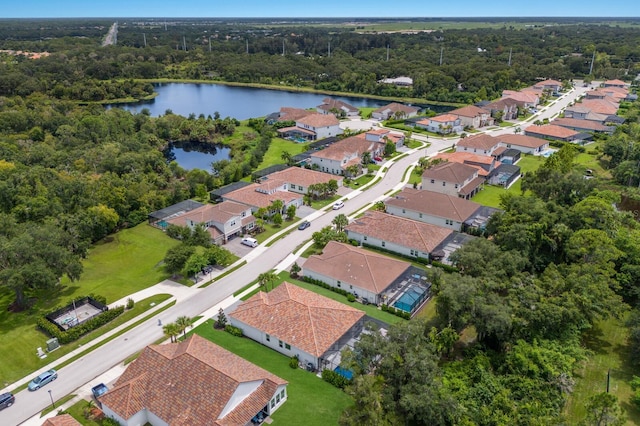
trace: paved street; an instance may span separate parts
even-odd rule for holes
[[[120,363],[126,358],[163,337],[162,327],[158,326],[158,319],[164,324],[174,321],[179,316],[196,317],[218,304],[256,278],[261,273],[272,269],[285,259],[292,260],[290,255],[294,249],[310,238],[312,233],[330,224],[335,216],[342,213],[349,215],[362,209],[372,203],[386,198],[386,193],[402,187],[401,180],[406,169],[421,157],[451,147],[458,139],[441,139],[429,137],[428,141],[432,144],[428,149],[415,151],[392,164],[388,169],[379,183],[364,191],[354,191],[346,196],[344,209],[335,211],[317,212],[306,218],[312,221],[311,227],[304,231],[295,230],[269,247],[262,245],[250,251],[246,256],[247,264],[229,275],[203,289],[194,288],[182,293],[175,305],[115,339],[59,370],[59,379],[36,392],[23,391],[16,394],[15,406],[0,412],[0,425],[16,425],[20,424],[51,404],[50,393],[56,399],[75,392],[81,386]],[[557,100],[550,106],[541,111],[536,119],[550,118],[556,116],[563,108],[588,89],[580,85],[570,93]],[[494,130],[491,134],[512,133],[514,128],[502,128]],[[521,129],[532,123],[534,119],[520,125]],[[414,138],[423,140],[424,136],[414,134]]]

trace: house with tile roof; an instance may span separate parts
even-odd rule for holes
[[[459,152],[447,153],[445,152],[436,154],[432,159],[439,159],[446,162],[462,164],[473,167],[477,170],[479,177],[484,179],[493,170],[499,165],[499,162],[494,155],[490,156],[476,154],[468,152],[461,151]],[[473,186],[469,186],[465,189],[458,192],[458,196],[466,196],[469,190],[473,188]],[[498,152],[499,148],[493,152]],[[483,183],[479,179],[478,182]]]
[[[610,115],[615,115],[619,108],[619,104],[613,100],[607,99],[583,99],[581,103],[583,107],[588,108],[592,112],[599,114]]]
[[[384,149],[384,143],[368,140],[361,135],[356,135],[339,141],[321,150],[311,153],[309,157],[309,163],[316,169],[326,173],[345,176],[348,174],[347,170],[350,166],[355,165],[359,167],[360,174],[363,153],[369,152],[372,158],[383,155]]]
[[[284,138],[302,138],[306,140],[317,140],[339,135],[343,133],[339,125],[339,120],[332,114],[311,113],[299,118],[295,119],[295,126],[282,128],[277,130],[279,135]]]
[[[540,99],[541,93],[531,90],[523,90],[519,91],[507,90],[503,90],[502,94],[502,98],[510,98],[516,101],[521,108],[534,108],[540,104]]]
[[[211,240],[216,244],[225,244],[230,238],[247,233],[255,226],[256,219],[252,214],[250,207],[245,204],[229,201],[225,201],[217,204],[206,204],[198,208],[183,214],[166,220],[165,223],[189,228],[193,230],[196,226],[201,225],[208,231],[211,236]]]
[[[543,91],[549,91],[553,94],[558,94],[562,89],[562,83],[556,80],[548,79],[537,83],[533,85],[533,88]]]
[[[407,256],[426,259],[431,259],[431,254],[453,231],[449,228],[440,227],[435,225],[377,211],[368,211],[363,215],[353,220],[345,229],[349,238],[357,241],[361,244],[382,248]]]
[[[333,176],[314,170],[298,167],[289,167],[289,168],[269,174],[261,179],[261,182],[265,182],[268,180],[274,180],[288,183],[287,187],[288,191],[307,195],[310,185],[324,184],[328,183],[332,180],[336,181],[338,187],[342,186],[343,180],[342,176]]]
[[[372,118],[379,120],[387,120],[393,118],[408,118],[416,116],[419,112],[419,108],[398,103],[391,103],[387,105],[377,109],[372,112]]]
[[[277,121],[296,121],[302,118],[314,113],[314,111],[299,108],[287,107],[281,107],[278,116]]]
[[[365,139],[369,141],[378,142],[384,144],[388,142],[393,142],[396,147],[396,149],[404,146],[405,136],[402,132],[396,132],[385,129],[379,128],[381,129],[373,129],[365,132]]]
[[[359,109],[347,103],[333,98],[328,97],[323,99],[322,103],[316,107],[316,112],[323,114],[332,114],[338,117],[357,117],[359,114]]]
[[[398,286],[410,277],[414,267],[408,262],[399,260],[347,244],[331,241],[325,246],[321,255],[312,255],[302,264],[303,276],[326,283],[333,287],[343,289],[359,297],[367,299],[369,303],[378,304],[383,302],[383,294],[393,286]]]
[[[481,106],[483,108],[489,111],[491,115],[494,119],[511,120],[517,119],[518,115],[518,103],[514,98],[506,97],[495,101],[489,102]]]
[[[142,424],[181,426],[226,426],[247,425],[258,413],[273,414],[287,399],[287,382],[280,378],[211,342],[195,334],[180,343],[147,346],[136,359],[130,364],[108,392],[99,397],[104,414],[125,426],[137,426]]]
[[[227,315],[231,324],[242,329],[244,335],[249,338],[289,357],[296,356],[304,366],[311,364],[315,370],[322,368],[324,360],[342,349],[349,340],[358,336],[363,329],[365,313],[348,305],[328,298],[285,281],[268,293],[261,291],[240,304]]]
[[[399,193],[384,201],[387,213],[451,229],[455,231],[464,231],[470,228],[480,228],[484,226],[493,212],[498,210],[487,208],[477,203],[458,197],[431,191],[406,188]]]
[[[49,418],[41,425],[44,426],[81,426],[83,425],[76,420],[69,414],[60,414],[56,416]]]
[[[499,140],[488,134],[483,133],[475,135],[468,136],[459,140],[456,146],[456,152],[465,152],[487,156],[492,156],[494,152],[499,146]]]
[[[221,195],[222,201],[231,201],[249,206],[253,214],[260,208],[267,208],[276,200],[282,201],[284,205],[283,212],[291,205],[298,207],[302,206],[303,202],[303,194],[289,191],[290,183],[279,179],[272,178],[264,181],[247,185],[240,188]]]
[[[491,125],[493,125],[494,121],[489,110],[472,105],[467,105],[467,106],[449,111],[448,114],[454,115],[460,117],[460,124],[465,128],[475,128],[475,129]]]
[[[528,136],[545,139],[558,140],[570,142],[575,140],[578,133],[570,129],[552,124],[548,124],[546,125],[535,125],[527,127],[524,131],[525,135]]]
[[[459,116],[452,114],[442,114],[432,117],[425,118],[415,122],[415,126],[435,133],[442,134],[459,133],[463,131],[463,126]]]
[[[525,154],[541,155],[544,152],[549,149],[549,141],[540,138],[519,134],[505,134],[497,136],[501,146],[507,149],[515,149]],[[528,126],[532,128],[536,126]]]
[[[462,163],[446,161],[435,165],[425,170],[422,175],[422,189],[463,198],[468,199],[477,193],[484,182],[483,178],[479,176],[478,168]]]
[[[552,124],[568,128],[578,132],[584,132],[605,133],[612,134],[615,129],[615,126],[607,126],[599,122],[590,120],[583,120],[571,118],[557,118],[550,123]]]
[[[603,83],[604,88],[605,87],[614,87],[625,88],[629,87],[629,84],[621,80],[617,79],[612,79],[614,80],[608,80]]]

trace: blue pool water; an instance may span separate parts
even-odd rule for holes
[[[341,375],[347,379],[350,380],[353,378],[353,372],[350,370],[344,369],[338,366],[333,370],[337,373]]]
[[[421,287],[417,286],[412,286],[407,288],[400,298],[392,305],[397,308],[407,312],[411,312],[417,306],[425,299],[427,294],[427,290]]]

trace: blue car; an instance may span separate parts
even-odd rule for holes
[[[30,391],[34,391],[51,382],[57,379],[57,373],[53,368],[41,374],[35,378],[28,384],[28,388]]]
[[[307,221],[303,221],[298,227],[299,230],[304,230],[312,225],[311,224],[311,223]]]

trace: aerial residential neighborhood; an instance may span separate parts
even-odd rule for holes
[[[432,18],[37,18],[21,11],[19,17],[0,20],[0,280],[1,426],[82,426],[419,425],[523,424],[628,425],[640,424],[640,227],[640,162],[639,135],[640,40],[636,18],[452,18],[450,22]],[[114,3],[114,11],[132,11]]]

